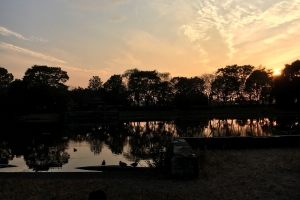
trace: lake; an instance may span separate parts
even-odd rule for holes
[[[226,137],[235,136],[239,137],[252,136],[256,137],[278,135],[292,135],[299,134],[300,126],[297,118],[283,118],[237,119],[203,119],[195,120],[181,119],[165,121],[130,122],[132,121],[122,122],[115,126],[105,127],[98,126],[95,124],[60,124],[38,123],[17,123],[13,125],[3,125],[1,129],[0,142],[0,164],[8,164],[17,166],[18,167],[0,168],[0,172],[87,172],[83,170],[76,169],[77,167],[88,166],[101,165],[102,160],[106,160],[106,165],[118,165],[120,160],[129,164],[138,161],[138,167],[149,167],[157,158],[157,152],[163,151],[166,144],[172,137]]]

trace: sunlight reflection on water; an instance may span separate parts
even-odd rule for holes
[[[90,144],[87,142],[77,142],[70,140],[67,147],[66,151],[70,156],[68,162],[60,168],[50,168],[47,172],[92,172],[87,170],[76,169],[77,167],[90,166],[94,166],[101,165],[103,159],[106,161],[106,165],[118,165],[120,161],[125,162],[129,165],[133,161],[129,161],[124,158],[123,154],[117,155],[112,153],[110,149],[104,144],[100,154],[94,154],[90,149]],[[8,162],[10,165],[14,165],[18,167],[0,168],[0,172],[36,172],[32,169],[28,169],[28,166],[27,166],[23,156],[18,158],[14,157],[14,159]],[[147,167],[145,160],[140,160],[138,167]],[[74,148],[78,149],[74,152]],[[98,171],[92,171],[93,173]],[[43,171],[38,171],[41,172]]]
[[[189,120],[181,117],[181,119],[166,121],[131,121],[123,122],[116,127],[102,131],[93,130],[89,126],[73,126],[54,129],[40,125],[41,130],[36,130],[36,126],[30,126],[29,129],[21,128],[20,131],[13,132],[11,136],[0,141],[0,163],[15,165],[18,167],[0,168],[0,172],[33,172],[37,171],[60,172],[89,172],[86,170],[75,169],[78,167],[91,166],[99,166],[104,159],[107,165],[118,165],[119,161],[126,162],[128,165],[136,160],[140,161],[138,167],[148,167],[147,161],[152,161],[153,152],[162,145],[163,145],[173,137],[194,137],[198,138],[207,137],[261,137],[281,135],[292,135],[299,134],[299,126],[298,119],[271,119],[267,118],[249,119],[215,119]],[[16,158],[16,154],[20,156]]]

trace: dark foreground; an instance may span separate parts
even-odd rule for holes
[[[1,199],[78,199],[87,199],[90,192],[95,189],[104,189],[108,195],[109,199],[201,199],[296,199],[300,199],[300,148],[289,148],[287,149],[234,150],[212,151],[198,151],[200,176],[195,179],[183,179],[169,178],[162,174],[150,172],[123,172],[117,171],[111,172],[57,173],[0,173],[0,195]]]

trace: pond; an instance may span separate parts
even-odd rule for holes
[[[170,138],[175,137],[224,137],[235,136],[239,137],[250,136],[258,137],[262,136],[283,135],[292,135],[299,134],[300,127],[298,119],[278,118],[275,119],[264,118],[260,119],[206,119],[192,120],[182,119],[166,121],[129,122],[120,122],[118,125],[109,127],[101,127],[94,124],[58,124],[36,123],[17,123],[13,126],[2,126],[0,138],[0,164],[5,164],[14,165],[18,167],[0,168],[0,172],[86,172],[86,170],[75,169],[78,167],[101,165],[102,160],[106,160],[106,165],[118,165],[119,161],[125,162],[128,164],[138,161],[138,167],[148,167],[153,164],[156,158],[158,150],[163,150]]]

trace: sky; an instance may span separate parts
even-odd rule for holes
[[[27,0],[0,0],[0,67],[6,68],[15,78],[22,79],[26,70],[34,65],[46,65],[50,67],[59,67],[67,72],[70,78],[65,84],[72,87],[87,87],[89,80],[93,76],[99,76],[104,83],[114,74],[123,74],[126,70],[136,68],[140,70],[156,70],[160,72],[169,72],[172,77],[180,76],[187,77],[200,76],[205,73],[214,73],[217,69],[232,65],[251,65],[255,67],[264,66],[275,71],[283,69],[285,64],[290,64],[294,61],[300,59],[300,0],[179,0],[173,1],[165,0]]]

